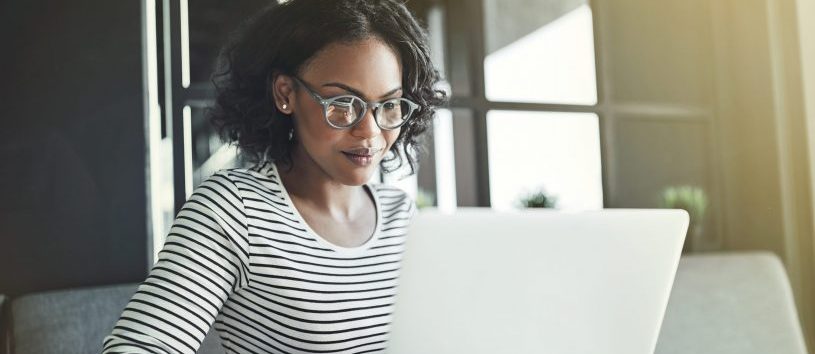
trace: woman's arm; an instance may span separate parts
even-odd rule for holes
[[[243,203],[237,188],[228,177],[228,171],[222,171],[205,180],[195,191],[178,214],[159,255],[159,259],[131,299],[112,331],[103,341],[103,353],[195,353],[214,322],[221,308],[232,293],[247,285],[249,257],[246,220]]]

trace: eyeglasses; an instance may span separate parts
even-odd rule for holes
[[[393,98],[378,102],[367,102],[355,95],[343,95],[327,98],[322,97],[297,77],[293,77],[295,81],[305,88],[314,99],[323,106],[324,115],[327,123],[334,128],[341,129],[351,128],[361,121],[366,113],[369,105],[373,110],[373,114],[376,122],[381,129],[388,130],[396,129],[406,123],[413,113],[418,109],[419,105],[405,98]]]

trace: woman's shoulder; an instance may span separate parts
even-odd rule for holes
[[[254,166],[225,168],[219,169],[210,174],[210,176],[202,181],[202,183],[212,180],[228,180],[234,183],[247,180],[261,182],[272,182],[276,184],[278,183],[278,179],[267,165],[252,165]]]
[[[410,198],[409,194],[401,188],[390,184],[382,183],[368,183],[369,186],[377,192],[386,195],[399,196],[403,197]]]
[[[280,182],[278,177],[272,173],[257,168],[247,167],[235,167],[233,168],[226,168],[215,171],[202,181],[196,189],[206,186],[218,186],[231,191],[242,199],[252,196],[256,196],[271,197],[275,199],[283,199]]]

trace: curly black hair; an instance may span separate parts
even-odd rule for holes
[[[209,118],[224,142],[236,144],[246,160],[257,163],[264,160],[280,161],[289,166],[293,164],[291,152],[296,141],[288,139],[293,127],[292,120],[277,109],[272,99],[270,78],[277,74],[297,75],[319,51],[333,43],[349,43],[370,38],[377,38],[392,47],[399,54],[403,66],[402,85],[405,97],[419,104],[420,108],[402,128],[388,155],[380,162],[380,168],[386,173],[402,168],[405,157],[410,165],[410,175],[416,172],[419,153],[423,150],[418,139],[431,125],[435,109],[447,102],[447,94],[435,88],[441,77],[431,62],[426,32],[402,2],[394,0],[291,0],[278,4],[274,3],[247,21],[234,32],[220,53],[216,71],[211,78],[217,93],[215,106],[209,112]]]

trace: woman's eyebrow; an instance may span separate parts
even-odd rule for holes
[[[327,83],[323,85],[324,87],[329,86],[337,87],[347,91],[355,95],[360,97],[365,98],[365,95],[360,92],[360,91],[341,83],[331,82],[332,83]],[[380,97],[380,99],[383,99],[394,94],[403,88],[398,87],[389,91]]]

